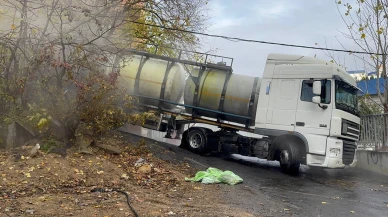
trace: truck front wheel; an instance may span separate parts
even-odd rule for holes
[[[294,174],[299,172],[300,162],[300,154],[298,148],[294,145],[287,143],[279,145],[278,150],[279,156],[279,160],[282,171],[289,173]]]

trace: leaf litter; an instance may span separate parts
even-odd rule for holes
[[[209,209],[209,204],[218,204],[220,191],[211,186],[200,186],[196,183],[185,182],[184,178],[195,173],[194,168],[189,167],[187,163],[175,164],[156,158],[149,149],[145,148],[144,141],[137,144],[130,143],[117,136],[112,136],[104,139],[102,143],[120,148],[123,152],[119,155],[110,154],[94,146],[93,149],[94,155],[85,155],[78,153],[76,148],[69,149],[65,157],[53,153],[45,154],[41,152],[31,158],[24,157],[23,161],[17,161],[5,152],[0,152],[0,172],[2,180],[0,187],[0,217],[3,213],[10,216],[28,215],[49,216],[131,216],[131,212],[126,205],[125,198],[120,194],[114,192],[108,193],[89,193],[94,187],[117,188],[128,192],[132,205],[140,215],[153,216],[160,216],[170,212],[179,216],[218,215],[231,215],[239,216],[241,212],[222,203]]]

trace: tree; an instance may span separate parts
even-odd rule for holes
[[[388,24],[388,0],[357,0],[353,6],[350,2],[336,0],[338,10],[344,22],[348,28],[348,33],[342,33],[345,37],[353,41],[363,51],[376,54],[368,57],[352,54],[353,55],[363,62],[366,68],[370,68],[376,71],[377,80],[376,81],[378,87],[380,76],[384,81],[384,85],[385,87],[383,92],[381,92],[380,88],[377,88],[378,96],[384,108],[384,112],[388,112],[388,91],[387,93],[388,84],[386,64],[387,64],[388,43],[387,39],[388,33],[387,34]],[[341,12],[341,5],[346,9]]]
[[[129,17],[134,17],[131,21],[135,21],[124,26],[124,35],[134,39],[135,44],[135,48],[146,50],[153,53],[173,56],[177,56],[178,52],[175,48],[193,51],[197,49],[200,41],[198,37],[194,34],[185,32],[162,29],[157,27],[143,24],[148,24],[162,26],[173,29],[183,30],[187,30],[195,32],[201,32],[205,31],[208,24],[208,18],[206,14],[206,5],[208,4],[208,0],[165,0],[156,2],[152,1],[146,1],[142,6],[129,11]],[[142,15],[139,16],[132,16],[137,13]]]
[[[29,124],[37,129],[42,135],[49,137],[60,128],[66,143],[73,136],[80,122],[85,122],[87,128],[97,135],[125,122],[130,118],[124,111],[124,107],[129,108],[132,98],[124,94],[123,90],[117,87],[116,82],[118,74],[114,69],[120,53],[140,39],[147,43],[185,47],[192,49],[199,45],[199,40],[192,34],[186,34],[147,27],[139,24],[135,25],[130,21],[141,20],[148,22],[159,22],[164,25],[176,28],[200,31],[206,24],[206,19],[201,19],[206,2],[201,0],[166,0],[162,1],[146,0],[78,0],[5,0],[0,3],[0,114],[0,123],[15,120]],[[135,48],[141,48],[141,43],[137,43]]]
[[[360,115],[366,115],[377,114],[381,114],[382,110],[381,106],[376,103],[375,101],[371,100],[371,98],[369,94],[365,94],[367,95],[360,96],[358,99],[359,109]]]

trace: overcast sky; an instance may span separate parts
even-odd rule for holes
[[[336,37],[349,49],[360,50],[353,43],[344,37],[339,31],[347,31],[346,25],[343,22],[335,4],[334,0],[240,0],[211,0],[209,7],[209,14],[212,18],[210,22],[212,24],[207,32],[214,34],[267,41],[313,46],[317,43],[321,46],[325,48],[325,37],[329,47],[341,48],[341,45],[337,42]],[[321,51],[315,50],[242,42],[234,42],[218,38],[203,37],[203,42],[202,51],[206,51],[210,49],[217,49],[216,54],[234,58],[233,69],[235,73],[256,76],[262,75],[266,59],[269,53],[277,53],[296,54],[312,56],[316,54],[318,58],[329,60],[331,59]],[[345,63],[348,70],[352,70],[363,69],[361,63],[351,56],[337,52],[335,55],[341,57],[341,59],[346,58]]]

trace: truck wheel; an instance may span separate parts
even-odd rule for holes
[[[279,153],[279,160],[282,171],[287,173],[294,174],[298,173],[299,172],[300,162],[300,155],[299,151],[296,146],[288,143],[284,144],[281,144],[278,149]]]
[[[205,129],[197,128],[195,129],[190,129],[188,132],[186,141],[186,145],[188,149],[196,153],[201,154],[205,154],[209,152],[207,148],[207,133]]]
[[[188,147],[187,137],[188,135],[188,131],[184,131],[184,133],[182,135],[181,143],[179,147],[182,148],[183,148],[187,149]]]

